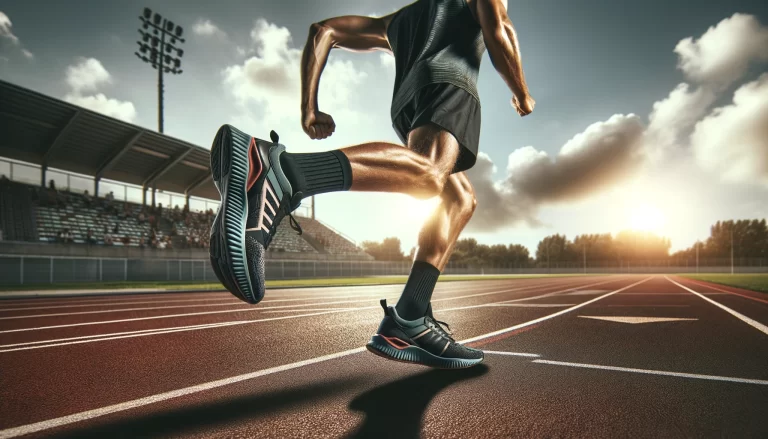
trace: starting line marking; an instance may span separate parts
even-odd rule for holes
[[[582,368],[617,371],[655,375],[670,376],[688,378],[711,380],[762,385],[768,385],[768,380],[749,379],[698,374],[664,371],[621,367],[567,362],[537,359],[532,361],[533,363]]]

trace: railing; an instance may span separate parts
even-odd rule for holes
[[[107,282],[163,282],[167,281],[218,282],[208,259],[152,259],[11,255],[0,255],[0,285],[8,286],[37,284]],[[269,259],[265,261],[266,278],[274,280],[285,279],[351,277],[408,275],[412,262],[292,260]],[[550,267],[524,267],[511,265],[491,267],[474,267],[457,264],[448,264],[442,274],[449,275],[543,274],[656,273],[696,273],[692,267],[673,265],[635,265],[608,267],[577,267],[570,266]],[[768,265],[734,266],[733,273],[768,273]],[[712,266],[699,265],[699,271],[711,273],[731,273],[730,265]]]

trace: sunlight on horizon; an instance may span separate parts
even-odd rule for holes
[[[632,230],[648,232],[654,233],[661,236],[665,225],[665,217],[659,208],[649,204],[643,203],[634,206],[630,209],[629,216],[629,224]]]

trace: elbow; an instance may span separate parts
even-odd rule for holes
[[[324,22],[315,22],[310,25],[309,34],[311,39],[314,39],[315,41],[333,36],[333,29]]]
[[[514,29],[511,24],[512,23],[503,22],[494,28],[491,34],[491,39],[494,45],[497,45],[501,47],[505,47],[515,46],[516,37]]]

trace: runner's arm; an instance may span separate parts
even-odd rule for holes
[[[515,31],[507,12],[507,0],[477,0],[477,19],[481,26],[486,47],[493,65],[514,95],[518,100],[523,102],[530,96],[524,75],[519,45]]]
[[[302,103],[302,111],[317,111],[317,97],[320,77],[331,49],[338,48],[356,52],[366,52],[378,50],[388,52],[392,52],[386,34],[387,27],[393,15],[379,18],[360,16],[341,16],[314,23],[310,27],[308,36],[301,60]]]

